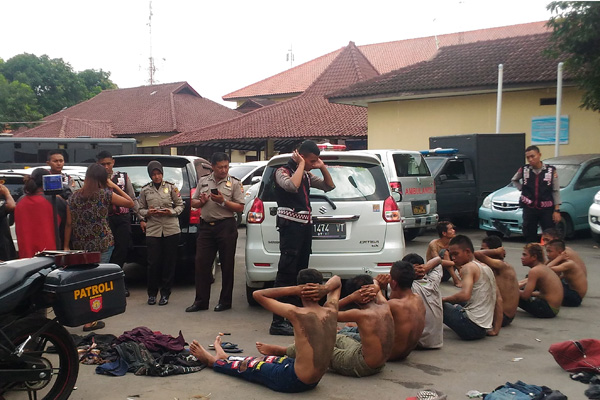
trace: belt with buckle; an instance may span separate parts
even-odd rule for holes
[[[203,224],[207,224],[211,226],[213,226],[221,223],[222,222],[227,221],[233,219],[233,217],[229,218],[226,218],[218,220],[212,221],[207,221],[203,219],[201,219],[201,223]]]

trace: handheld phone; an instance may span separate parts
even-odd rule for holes
[[[212,190],[211,188],[211,193],[215,195],[218,195],[219,194],[218,189],[214,188]]]

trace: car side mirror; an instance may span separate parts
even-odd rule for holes
[[[251,183],[252,185],[257,183],[261,182],[262,177],[260,176],[254,176],[253,178],[252,176]]]
[[[402,200],[402,194],[399,193],[395,191],[393,191],[392,194],[392,198],[393,198],[395,202],[401,202]]]

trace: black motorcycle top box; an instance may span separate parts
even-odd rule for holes
[[[44,286],[44,292],[52,298],[53,308],[60,323],[70,327],[75,327],[125,312],[126,304],[124,274],[121,268],[114,264],[90,264],[72,266],[52,271],[46,278],[46,282]]]

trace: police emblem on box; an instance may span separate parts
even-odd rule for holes
[[[92,312],[98,312],[102,310],[103,305],[102,300],[102,296],[96,296],[98,297],[90,298],[90,308]]]

